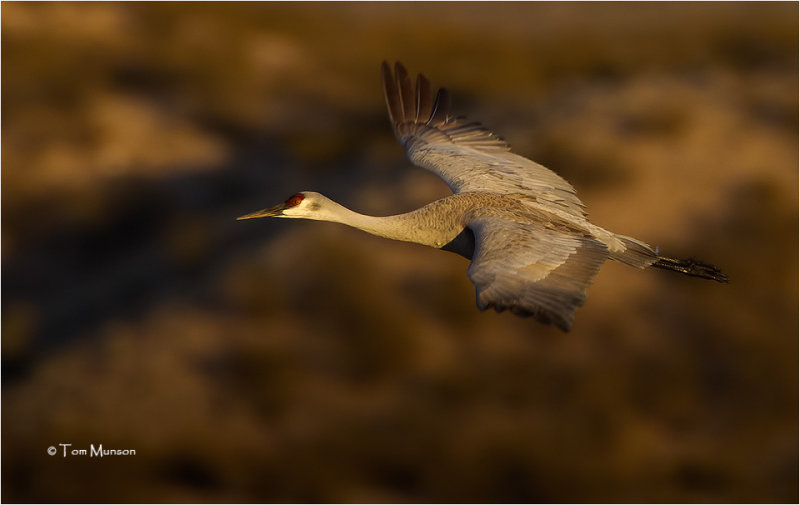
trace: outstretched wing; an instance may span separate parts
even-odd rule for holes
[[[506,142],[478,123],[451,116],[449,112],[449,93],[441,88],[434,97],[428,80],[419,74],[414,87],[405,69],[400,63],[396,63],[394,76],[387,63],[382,63],[382,78],[385,98],[396,138],[405,146],[409,159],[415,164],[433,172],[443,179],[454,193],[477,191],[503,194],[514,193],[531,196],[540,204],[579,216],[584,216],[583,205],[568,182],[544,166],[511,152]]]
[[[483,209],[476,212],[467,225],[475,234],[475,249],[468,274],[476,288],[477,304],[482,311],[492,306],[499,312],[508,309],[519,315],[531,315],[541,322],[554,325],[567,332],[571,327],[575,311],[585,302],[586,289],[609,254],[604,244],[575,230],[557,228],[551,222],[516,222],[513,215],[503,215],[492,209]]]

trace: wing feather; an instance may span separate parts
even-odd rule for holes
[[[397,136],[397,125],[403,123],[404,119],[401,110],[400,95],[388,64],[384,61],[381,66],[383,90],[390,120]]]
[[[434,107],[434,111],[428,121],[426,121],[425,125],[434,127],[439,124],[445,124],[448,120],[448,116],[447,116],[451,100],[449,92],[446,88],[440,88],[437,92]]]
[[[431,107],[431,89],[427,79],[420,75],[414,89],[403,65],[398,62],[395,66],[395,76],[391,74],[388,64],[384,62],[382,66],[382,78],[385,97],[396,138],[405,146],[409,159],[414,163],[435,173],[445,181],[454,193],[479,191],[503,194],[515,193],[529,195],[539,204],[580,217],[585,217],[584,206],[569,183],[546,167],[511,152],[506,142],[479,123],[453,117],[450,113],[449,94],[445,88],[439,89]]]
[[[427,123],[433,113],[434,109],[433,97],[429,81],[420,73],[417,78],[416,93],[416,118],[415,123]]]
[[[609,254],[605,245],[595,239],[575,231],[571,232],[549,228],[546,222],[521,222],[512,215],[504,215],[497,209],[483,209],[476,212],[467,225],[475,234],[475,249],[468,274],[476,289],[477,304],[481,311],[493,306],[497,311],[509,310],[518,315],[530,315],[544,323],[553,324],[566,332],[571,328],[575,312],[585,301],[587,288]]]
[[[397,86],[400,92],[402,115],[404,122],[416,122],[416,110],[417,108],[414,99],[414,92],[411,85],[411,81],[403,65],[398,62],[395,66],[395,71],[397,82]]]

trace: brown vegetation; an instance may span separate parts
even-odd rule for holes
[[[2,501],[485,502],[546,501],[793,502],[798,500],[798,29],[795,3],[562,4],[2,3],[2,235]],[[508,314],[478,313],[463,257],[389,241],[331,224],[291,221],[235,222],[234,217],[281,201],[298,190],[317,190],[361,212],[379,214],[406,211],[448,193],[441,181],[409,164],[392,136],[379,87],[379,63],[395,59],[453,91],[455,109],[504,135],[516,151],[551,167],[573,182],[596,224],[649,242],[675,257],[695,256],[721,266],[733,279],[729,286],[608,263],[598,276],[570,335]],[[100,458],[47,456],[47,447],[61,443],[135,449],[137,455]]]

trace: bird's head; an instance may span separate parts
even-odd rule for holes
[[[237,220],[249,219],[267,217],[300,218],[320,220],[324,220],[325,209],[329,207],[330,200],[318,193],[305,191],[293,195],[284,202],[280,204],[248,214],[238,217]]]

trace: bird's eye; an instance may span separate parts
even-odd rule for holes
[[[287,207],[292,207],[296,206],[300,204],[304,198],[304,195],[298,193],[289,198],[286,202]]]

